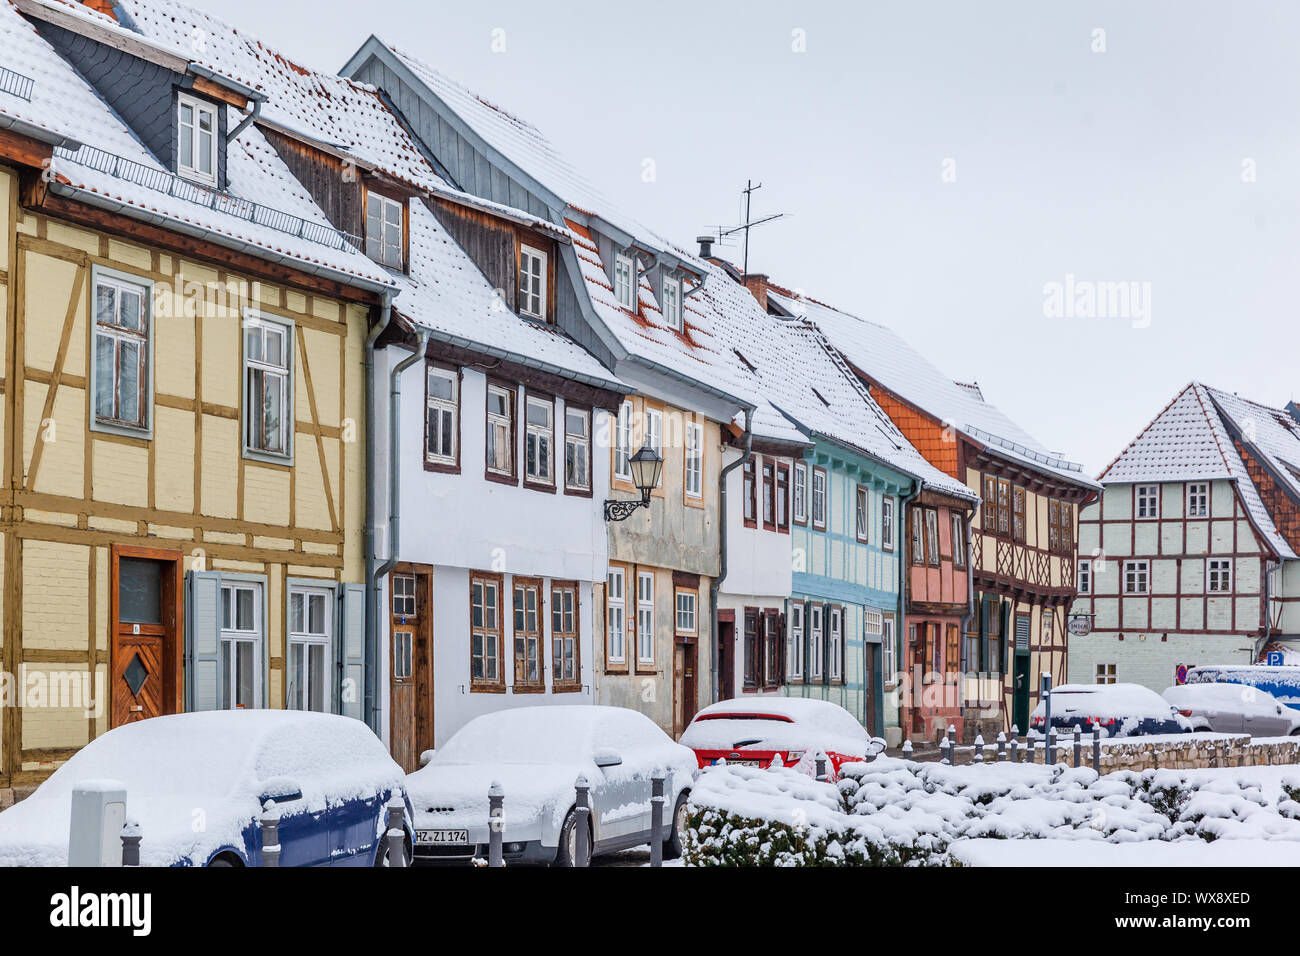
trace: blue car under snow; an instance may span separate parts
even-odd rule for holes
[[[260,820],[265,799],[274,799],[279,813],[280,866],[383,866],[387,805],[395,797],[403,800],[408,860],[413,831],[402,771],[366,725],[349,717],[293,711],[221,711],[158,717],[119,727],[93,740],[56,771],[31,796],[0,814],[0,865],[67,865],[72,792],[81,781],[119,781],[127,790],[127,818],[141,825],[141,864],[148,866],[260,866],[262,861]]]

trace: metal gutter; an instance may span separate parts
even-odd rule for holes
[[[56,147],[61,147],[71,150],[80,149],[83,144],[79,141],[70,137],[66,137],[18,118],[4,114],[0,114],[0,129],[10,130],[19,135]]]
[[[366,517],[363,532],[365,568],[365,623],[363,645],[364,675],[362,719],[378,736],[379,730],[376,718],[378,609],[377,596],[374,585],[376,562],[375,532],[377,519],[374,481],[376,458],[374,393],[374,361],[375,343],[392,321],[392,292],[384,294],[378,323],[368,333],[363,350],[366,432],[365,463],[366,484]]]
[[[719,509],[720,559],[719,572],[710,585],[710,603],[712,622],[711,630],[713,643],[711,672],[712,676],[711,702],[718,701],[719,685],[718,663],[719,659],[719,619],[718,598],[721,586],[728,573],[728,562],[727,479],[730,472],[741,466],[752,457],[752,410],[746,409],[745,416],[744,445],[741,457],[723,468],[720,473]]]

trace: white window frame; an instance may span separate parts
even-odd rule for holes
[[[367,257],[385,267],[400,271],[404,269],[405,249],[405,203],[393,199],[380,193],[366,190],[365,251]],[[393,223],[390,218],[391,211],[396,211],[397,222]],[[372,199],[375,208],[372,214]],[[377,223],[377,231],[372,224]]]
[[[606,598],[606,606],[607,658],[609,663],[626,664],[626,574],[624,568],[610,568],[607,575]]]
[[[952,537],[951,550],[954,567],[961,569],[966,568],[967,564],[965,533],[965,524],[963,516],[953,510],[950,514],[950,532]]]
[[[809,615],[809,626],[811,642],[810,649],[810,676],[815,681],[821,681],[826,649],[824,645],[824,609],[821,604],[813,603]]]
[[[697,616],[698,594],[695,590],[675,588],[675,624],[677,633],[688,634],[696,634],[697,626]]]
[[[547,316],[547,280],[548,260],[547,253],[535,247],[521,243],[520,252],[518,303],[519,315],[545,320]],[[529,289],[524,285],[530,279],[536,284],[536,288]]]
[[[1209,517],[1210,486],[1208,482],[1188,483],[1186,500],[1187,518]],[[1199,507],[1194,509],[1194,504],[1199,503]]]
[[[842,666],[843,623],[844,611],[842,607],[834,606],[830,608],[829,619],[828,649],[829,665],[829,679],[833,682],[837,682],[843,679]]]
[[[333,615],[335,594],[332,588],[290,584],[288,591],[288,605],[286,610],[287,650],[285,665],[286,669],[286,705],[288,709],[309,710],[326,713],[334,713],[334,686],[335,662],[333,658]],[[320,690],[319,706],[311,707],[310,664],[311,651],[318,647],[322,656],[322,674],[323,686]],[[316,600],[320,600],[322,611],[322,628],[318,631],[310,629],[310,604]],[[294,646],[302,647],[302,674],[294,666]],[[301,601],[301,617],[295,621],[295,597]]]
[[[220,131],[220,111],[217,104],[180,92],[177,99],[176,127],[177,131],[176,160],[176,171],[179,176],[214,188],[218,186]],[[207,150],[203,150],[201,120],[203,114],[211,118],[210,141]],[[190,145],[191,164],[184,164],[182,145],[187,138]],[[210,172],[206,173],[201,170],[200,157],[205,151],[211,166]],[[192,122],[187,125],[183,119],[183,111],[187,108],[191,110]]]
[[[664,277],[662,291],[662,314],[667,325],[678,332],[683,329],[682,314],[681,283],[679,279]]]
[[[1205,590],[1207,594],[1231,594],[1233,590],[1233,560],[1229,558],[1205,558]],[[1214,586],[1217,580],[1218,587]]]
[[[787,682],[804,680],[804,624],[805,606],[802,601],[792,601],[789,606],[787,636]]]
[[[660,409],[646,408],[644,412],[644,439],[643,444],[648,445],[662,460],[662,433],[663,413]],[[663,471],[661,467],[655,487],[661,487],[663,480]]]
[[[637,614],[637,665],[654,664],[655,656],[655,577],[653,572],[645,571],[637,571],[637,582],[636,606]]]
[[[897,666],[896,653],[895,618],[890,614],[883,614],[881,624],[882,666],[883,667],[882,680],[885,685],[895,683]]]
[[[702,478],[703,464],[703,426],[700,422],[691,421],[686,424],[686,439],[684,453],[684,492],[687,497],[699,499],[703,496]]]
[[[246,310],[241,337],[244,403],[241,430],[243,438],[243,453],[246,458],[292,465],[294,456],[295,402],[294,368],[295,326],[292,320],[269,316],[254,310]],[[253,374],[257,370],[265,376],[279,376],[281,384],[281,427],[283,434],[283,450],[263,448],[251,441],[253,424]],[[266,344],[271,333],[281,335],[283,365],[276,365],[266,360]],[[258,332],[259,345],[263,359],[259,360],[249,357],[249,332]]]
[[[1160,518],[1160,486],[1156,484],[1136,485],[1135,496],[1135,519],[1140,520],[1156,520]]]
[[[455,465],[458,460],[459,448],[459,418],[460,376],[457,371],[429,364],[426,368],[426,399],[425,458],[430,463]],[[429,421],[436,421],[440,449],[443,439],[450,435],[450,454],[430,450],[429,442]],[[434,395],[429,385],[434,377],[451,383],[451,399]],[[446,424],[446,418],[449,414],[450,424]]]
[[[635,264],[632,258],[617,252],[615,256],[613,287],[616,300],[620,306],[630,311],[635,311],[637,299],[636,288],[637,281]]]
[[[1091,595],[1093,591],[1092,574],[1093,570],[1092,565],[1092,559],[1079,559],[1076,577],[1076,589],[1078,594],[1083,595]]]
[[[855,490],[855,539],[860,543],[869,543],[869,490],[863,486],[858,486]]]
[[[884,551],[893,551],[895,544],[895,520],[894,516],[895,500],[892,495],[883,495],[881,501],[881,546]]]
[[[1123,590],[1124,595],[1150,595],[1150,560],[1129,560],[1124,562],[1123,573],[1124,571]]]
[[[152,439],[154,380],[154,346],[153,281],[95,265],[92,269],[92,288],[90,304],[90,319],[91,335],[89,364],[90,380],[91,430],[148,439]],[[99,375],[97,356],[100,338],[112,342],[114,359],[113,392],[115,407],[120,405],[119,355],[124,343],[134,343],[141,351],[140,421],[137,425],[116,417],[101,418],[97,406]],[[140,296],[142,330],[137,332],[119,324],[121,298],[124,291]],[[100,288],[112,289],[114,293],[114,321],[111,325],[101,324],[97,315]]]
[[[624,401],[620,407],[614,423],[615,434],[614,447],[614,477],[631,483],[630,458],[633,453],[631,446],[633,438],[632,420],[633,406],[630,401]]]
[[[516,405],[516,395],[510,388],[489,383],[485,400],[488,438],[485,442],[485,462],[487,470],[491,473],[508,477],[514,477],[515,438],[514,429]],[[507,459],[504,467],[494,464],[491,457],[493,441],[493,429],[504,427]],[[504,401],[505,413],[492,412],[491,402],[494,395],[500,396]]]
[[[566,404],[564,412],[565,430],[565,489],[577,491],[591,491],[591,457],[592,411],[584,408],[571,407]],[[570,431],[570,416],[574,416],[582,421],[584,431],[580,433]],[[571,480],[569,465],[571,459],[578,467],[575,480]]]
[[[222,692],[221,698],[224,709],[259,709],[263,707],[263,657],[266,638],[264,604],[264,591],[262,582],[238,579],[221,582],[220,602],[221,626],[219,643]],[[234,693],[237,683],[238,648],[252,648],[253,702],[240,708],[235,706]],[[253,617],[251,628],[240,628],[237,616],[237,592],[250,591]],[[230,616],[226,614],[228,592],[230,596]]]
[[[799,524],[807,524],[809,520],[808,495],[808,466],[806,462],[800,461],[794,461],[794,475],[792,479],[793,513],[794,521]]]
[[[812,526],[818,530],[826,530],[828,525],[827,504],[829,476],[827,472],[812,468],[812,497],[811,520]],[[819,521],[818,516],[819,491],[818,487],[820,478],[820,506],[821,516]]]
[[[530,483],[555,486],[555,400],[525,393],[524,413],[525,431],[524,472],[525,480]],[[546,411],[547,424],[533,424],[530,413],[535,408]],[[537,454],[529,455],[530,448],[537,448]],[[541,469],[544,464],[544,474]]]

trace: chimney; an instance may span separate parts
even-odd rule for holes
[[[83,4],[92,10],[105,15],[116,21],[118,18],[114,8],[115,6],[113,0],[83,0]]]
[[[699,244],[699,255],[701,259],[710,260],[713,258],[712,245],[716,240],[712,235],[700,235],[696,240]]]
[[[1300,407],[1295,400],[1289,402],[1285,407],[1286,410],[1293,419],[1300,425]]]
[[[746,274],[743,279],[746,287],[754,296],[762,308],[766,311],[768,307],[768,276],[764,274]]]

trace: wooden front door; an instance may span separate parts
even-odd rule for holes
[[[877,659],[880,646],[873,644],[864,644],[865,652],[863,682],[864,692],[864,724],[869,733],[879,737],[881,728],[877,719]]]
[[[419,570],[403,563],[390,576],[391,611],[389,672],[390,676],[390,751],[395,761],[408,773],[418,769],[420,753],[433,747],[433,706],[430,628],[431,624],[430,594],[431,572]]]
[[[160,715],[181,711],[181,558],[180,552],[122,546],[112,548],[110,592],[110,660],[112,693],[110,718],[112,727]]]
[[[718,677],[719,699],[724,700],[735,698],[735,626],[733,613],[733,620],[719,620],[718,629]]]
[[[674,737],[679,737],[696,714],[698,704],[696,671],[697,655],[697,645],[693,642],[680,642],[675,644],[674,665]]]

